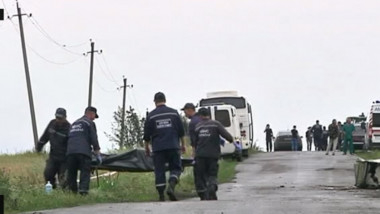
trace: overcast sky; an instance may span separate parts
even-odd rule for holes
[[[90,37],[96,42],[95,48],[104,50],[102,55],[95,55],[93,105],[98,108],[100,118],[96,121],[101,146],[104,152],[112,146],[103,133],[111,131],[112,114],[122,102],[122,92],[115,89],[122,84],[122,76],[125,75],[134,87],[127,90],[127,105],[131,105],[144,115],[147,108],[153,110],[153,94],[159,91],[166,93],[168,106],[180,109],[185,102],[197,102],[210,91],[236,90],[253,105],[255,132],[255,137],[263,147],[265,125],[270,122],[275,132],[297,125],[302,135],[307,126],[314,124],[317,118],[326,126],[335,118],[342,121],[346,116],[369,112],[372,100],[380,98],[380,1],[334,0],[187,0],[160,1],[98,0],[20,0],[20,5],[25,13],[33,13],[33,18],[23,17],[34,99],[39,137],[53,116],[57,107],[65,107],[68,112],[68,120],[72,122],[81,116],[87,104],[89,72],[89,58],[80,55],[90,49]],[[0,137],[0,153],[20,152],[33,148],[33,138],[17,18],[0,22]],[[2,0],[0,8],[6,8],[11,15],[16,13],[15,0]],[[53,42],[76,46],[64,49]]]

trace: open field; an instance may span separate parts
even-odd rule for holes
[[[120,173],[110,177],[104,177],[100,178],[100,184],[97,188],[96,180],[92,180],[90,193],[87,197],[83,197],[59,190],[55,190],[51,195],[47,195],[44,190],[44,186],[43,171],[48,154],[39,154],[28,152],[27,153],[11,155],[0,155],[0,194],[4,194],[6,198],[5,207],[6,213],[15,213],[36,210],[42,210],[65,207],[70,207],[87,204],[118,202],[129,202],[156,201],[158,197],[154,185],[154,177],[152,172],[148,173]],[[196,196],[194,188],[192,168],[186,168],[177,189],[179,199],[183,199]],[[236,162],[229,160],[222,160],[220,163],[220,169],[219,180],[221,183],[229,181],[234,178]]]

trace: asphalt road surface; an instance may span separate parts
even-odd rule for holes
[[[98,214],[109,213],[140,213],[153,214],[186,213],[198,214],[209,213],[216,214],[245,213],[249,214],[253,213],[257,214],[264,213],[268,214],[283,213],[295,214],[300,213],[314,214],[329,213],[350,213],[354,214],[363,213],[380,213],[380,191],[374,190],[361,190],[353,187],[355,181],[353,167],[356,157],[339,154],[335,156],[327,156],[321,152],[277,152],[275,153],[264,153],[253,156],[237,166],[238,173],[233,183],[221,185],[218,193],[219,201],[201,201],[197,199],[192,199],[176,202],[127,203],[109,204],[102,204],[38,212],[43,214],[84,213]]]

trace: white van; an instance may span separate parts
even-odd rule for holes
[[[248,149],[252,147],[253,143],[254,136],[253,127],[253,121],[252,108],[249,102],[243,96],[239,96],[237,91],[219,91],[217,92],[211,92],[207,93],[207,98],[201,99],[199,103],[201,107],[204,107],[212,105],[220,105],[222,104],[227,105],[231,105],[235,107],[234,112],[237,118],[241,141],[242,150],[244,156],[248,157]]]
[[[376,101],[372,104],[371,109],[369,115],[367,119],[367,125],[365,139],[366,146],[368,149],[375,148],[380,148],[380,101]]]
[[[211,115],[211,119],[219,121],[226,129],[232,136],[234,138],[235,142],[243,142],[240,140],[242,140],[240,131],[239,122],[236,109],[234,106],[230,105],[220,104],[222,105],[216,105],[202,106],[209,109]],[[236,154],[236,148],[234,144],[233,143],[225,142],[224,146],[221,146],[221,151],[222,155],[232,154]],[[241,152],[236,158],[240,161],[242,157],[241,156]]]

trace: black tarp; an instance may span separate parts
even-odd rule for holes
[[[105,170],[123,172],[150,172],[154,171],[153,161],[152,157],[147,157],[144,150],[135,149],[128,152],[123,153],[119,154],[102,154],[103,164],[97,165],[96,159],[97,158],[93,157],[92,162],[92,169]],[[183,168],[187,166],[192,166],[193,159],[189,158],[182,158],[182,164]]]

